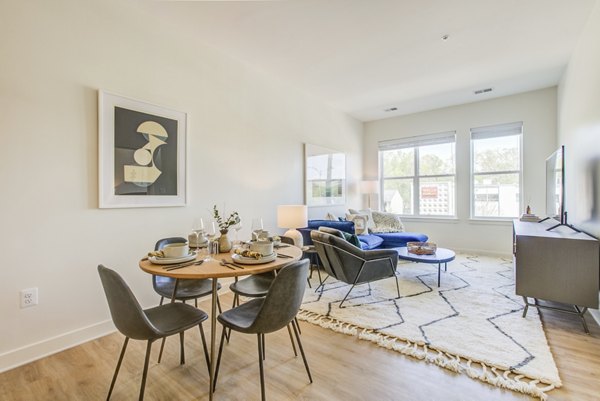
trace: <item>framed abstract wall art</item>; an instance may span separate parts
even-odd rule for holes
[[[184,206],[186,202],[186,152],[187,114],[103,91],[99,91],[99,208],[159,207],[166,206]]]

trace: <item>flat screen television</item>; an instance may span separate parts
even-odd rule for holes
[[[562,146],[551,155],[551,156],[546,159],[546,215],[560,222],[560,224],[567,224],[566,220],[564,200],[565,190],[565,173],[564,146]]]

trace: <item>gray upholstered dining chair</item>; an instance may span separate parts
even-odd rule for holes
[[[257,335],[261,391],[261,399],[265,401],[264,371],[263,367],[265,334],[277,331],[291,324],[297,341],[310,382],[312,383],[312,378],[308,364],[294,319],[300,307],[306,286],[306,281],[309,269],[309,260],[302,260],[289,264],[282,268],[274,279],[265,297],[251,300],[241,305],[220,314],[217,319],[223,326],[215,372],[214,388],[216,385],[226,330],[229,329],[243,333]]]
[[[177,287],[177,291],[175,295],[175,299],[181,301],[194,300],[197,308],[197,299],[204,296],[211,294],[212,290],[212,279],[186,279],[179,282]],[[161,296],[160,303],[162,305],[164,298],[171,299],[175,285],[175,279],[168,277],[152,275],[152,281],[154,290]],[[181,237],[171,237],[158,240],[154,247],[156,251],[163,249],[166,245],[176,243],[187,243],[186,239]],[[217,289],[221,289],[220,284],[218,284]]]
[[[210,366],[208,352],[202,324],[208,317],[205,312],[190,305],[179,303],[171,303],[143,310],[129,287],[118,273],[99,264],[98,270],[113,321],[118,330],[126,337],[115,370],[107,397],[107,401],[110,399],[127,346],[130,339],[147,341],[146,353],[139,396],[139,401],[143,400],[152,343],[156,340],[179,333],[181,344],[180,364],[185,364],[184,344],[184,331],[197,325],[200,331],[204,353],[208,370]]]
[[[240,305],[240,295],[249,298],[256,298],[265,297],[276,275],[276,271],[270,271],[268,272],[252,275],[238,281],[237,276],[234,283],[230,284],[229,288],[234,295],[232,306],[233,308]],[[288,324],[288,332],[292,345],[294,353],[297,357],[297,353],[290,326]],[[280,241],[284,244],[294,245],[293,239],[288,237],[282,236]],[[228,342],[230,329],[226,336]],[[300,332],[300,328],[298,324],[298,329]]]
[[[324,268],[328,275],[340,281],[351,284],[351,287],[339,305],[340,309],[353,289],[357,285],[391,277],[395,277],[398,296],[400,298],[398,279],[395,272],[398,261],[398,253],[395,249],[363,250],[347,242],[342,233],[335,229],[320,226],[319,230],[314,230],[309,233],[319,255]],[[323,292],[326,277],[320,287]]]
[[[197,299],[212,294],[212,279],[183,279],[178,282],[175,296],[175,300],[185,302],[193,299],[196,307],[198,306]],[[159,305],[162,305],[165,298],[170,299],[172,298],[176,280],[170,277],[152,275],[152,282],[154,290],[161,296]],[[178,243],[186,243],[186,239],[181,237],[170,237],[158,240],[155,245],[155,250],[160,250],[169,244]],[[158,358],[158,363],[161,362],[163,352],[166,339],[163,337]],[[218,296],[217,299],[217,305],[220,313],[222,311]],[[221,288],[221,284],[217,284],[217,291]]]

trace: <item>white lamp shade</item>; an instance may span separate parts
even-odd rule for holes
[[[277,224],[279,228],[284,228],[293,229],[297,228],[306,227],[308,223],[307,206],[305,205],[281,205],[277,207]]]
[[[360,189],[361,193],[366,194],[375,194],[379,192],[379,182],[376,180],[364,180],[360,182]]]

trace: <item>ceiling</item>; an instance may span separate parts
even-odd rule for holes
[[[152,4],[162,17],[167,17],[192,33],[198,41],[290,83],[362,121],[367,121],[476,101],[553,86],[557,84],[596,0],[293,0],[283,1],[165,1]],[[491,92],[475,95],[474,90],[492,88]],[[396,111],[383,111],[394,106]]]

